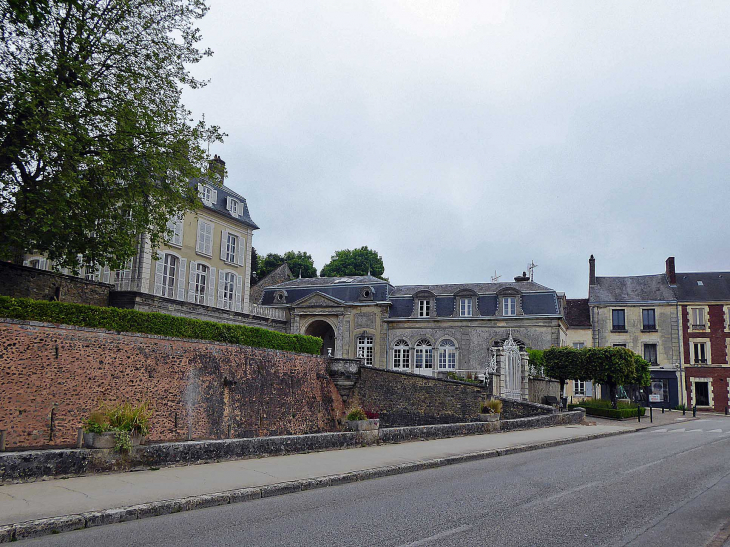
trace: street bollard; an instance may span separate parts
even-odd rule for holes
[[[650,406],[650,423],[653,423],[653,407]]]
[[[683,416],[687,415],[686,414],[686,405],[681,405],[684,407],[682,408]]]
[[[693,413],[693,417],[696,417],[697,409],[696,403],[693,407],[692,411]]]
[[[640,407],[637,407],[637,416],[639,424],[641,422],[641,418]]]
[[[662,406],[662,414],[666,413],[665,412],[665,408],[666,407]]]
[[[5,444],[6,434],[5,430],[0,430],[0,452],[4,452],[5,450]]]
[[[82,429],[81,427],[77,429],[77,438],[76,447],[79,449],[83,447],[83,427]]]

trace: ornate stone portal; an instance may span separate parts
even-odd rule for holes
[[[487,378],[491,377],[493,382],[492,391],[495,395],[510,399],[528,401],[529,397],[528,387],[529,383],[529,357],[526,351],[520,351],[519,345],[515,342],[510,331],[509,336],[502,346],[492,348],[492,357],[486,368]]]

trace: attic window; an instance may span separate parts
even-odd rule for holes
[[[227,196],[226,201],[226,205],[228,210],[232,216],[237,217],[239,216],[239,211],[241,210],[241,206],[240,202],[233,198]]]
[[[335,284],[340,283],[352,283],[354,280],[350,278],[341,278],[343,279],[338,279],[334,281]]]
[[[699,280],[697,282],[698,287],[699,286],[703,286],[703,281]]]

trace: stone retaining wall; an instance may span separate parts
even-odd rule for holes
[[[360,447],[373,444],[433,439],[563,425],[580,423],[585,415],[581,409],[576,411],[497,422],[478,422],[382,429],[378,431],[325,433],[305,435],[264,437],[260,438],[164,443],[135,448],[130,455],[122,456],[110,450],[71,449],[0,453],[0,483],[26,482],[49,478],[81,475],[100,472],[119,471],[160,466],[214,462],[224,460],[303,453],[307,452]]]
[[[99,306],[107,306],[113,285],[87,280],[77,277],[6,262],[0,260],[0,295],[18,298],[29,298],[37,300],[58,301]]]
[[[320,432],[339,430],[343,409],[342,401],[326,371],[327,360],[320,356],[263,349],[215,342],[173,338],[6,319],[0,321],[0,430],[5,430],[7,449],[74,446],[78,428],[101,403],[150,401],[153,411],[150,440],[161,441],[208,438],[249,437]]]

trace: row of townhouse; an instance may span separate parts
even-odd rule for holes
[[[596,277],[595,258],[589,258],[589,299],[567,299],[565,317],[568,327],[567,343],[575,348],[609,346],[626,347],[639,354],[651,363],[650,400],[675,407],[681,404],[724,412],[730,402],[730,272],[676,272],[674,256],[666,259],[664,273],[649,275],[613,277]],[[574,397],[600,396],[600,389],[592,387],[589,382],[570,382],[566,395]]]

